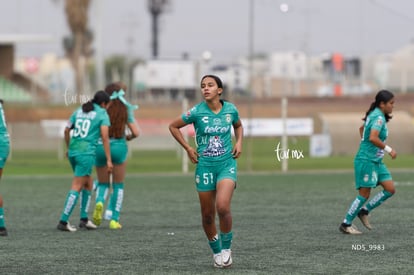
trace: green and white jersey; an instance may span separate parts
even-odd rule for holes
[[[194,125],[195,133],[195,140],[197,147],[197,151],[199,155],[199,164],[206,165],[215,165],[232,157],[231,151],[233,147],[232,142],[232,137],[231,133],[233,124],[239,121],[239,116],[238,111],[234,104],[226,101],[221,101],[223,105],[222,108],[218,114],[213,113],[205,101],[203,101],[192,108],[186,113],[182,115],[182,118],[185,123]]]
[[[128,123],[132,123],[135,122],[134,110],[136,110],[130,106],[127,106],[128,119],[127,120]]]
[[[87,113],[83,112],[81,107],[76,110],[71,116],[68,122],[67,128],[73,129],[72,135],[70,140],[69,149],[69,156],[73,156],[83,154],[91,154],[95,155],[96,148],[97,142],[101,135],[100,130],[100,126],[110,126],[110,122],[109,117],[105,109],[96,104],[93,104],[95,109]]]
[[[384,151],[369,141],[369,138],[371,130],[375,130],[379,131],[379,139],[384,143],[388,135],[388,129],[386,123],[386,119],[383,112],[379,108],[375,108],[367,117],[365,123],[361,141],[360,146],[355,158],[358,159],[369,160],[375,162],[380,162],[384,155]]]
[[[5,144],[9,144],[10,140],[9,139],[9,134],[7,129],[7,125],[4,112],[3,106],[0,102],[0,143],[1,145]]]

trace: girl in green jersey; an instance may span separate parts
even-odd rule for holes
[[[112,181],[111,183],[110,176],[107,172],[106,161],[106,157],[101,143],[98,144],[96,158],[96,169],[98,181],[96,195],[95,208],[93,214],[93,223],[99,226],[101,224],[105,201],[111,187],[113,191],[110,196],[107,209],[111,211],[109,229],[121,229],[122,227],[119,221],[120,214],[123,203],[124,193],[124,186],[128,149],[127,142],[139,136],[139,132],[134,115],[134,111],[139,106],[131,105],[124,97],[126,86],[122,83],[117,83],[112,83],[106,86],[105,91],[111,97],[111,104],[107,110],[111,124],[109,128],[110,148],[113,165]],[[125,135],[126,130],[131,133]]]
[[[0,178],[1,178],[3,171],[3,169],[8,157],[10,149],[10,143],[8,131],[3,108],[3,100],[0,99]],[[0,236],[7,236],[8,234],[5,224],[4,218],[3,199],[1,195],[0,196]]]
[[[91,173],[95,162],[96,147],[99,138],[101,138],[104,146],[105,153],[107,157],[107,169],[108,173],[112,172],[112,164],[109,143],[108,130],[110,123],[108,115],[106,111],[110,101],[109,95],[103,91],[98,91],[92,100],[85,103],[72,114],[65,129],[65,140],[68,150],[67,154],[74,173],[71,189],[68,193],[57,229],[63,231],[75,232],[77,229],[69,224],[68,220],[76,204],[79,197],[81,197],[81,221],[78,227],[88,229],[96,229],[96,226],[88,218],[88,207],[91,195],[92,185]]]
[[[364,119],[364,124],[359,128],[361,139],[359,149],[354,159],[355,181],[356,188],[359,194],[351,204],[339,229],[343,234],[361,234],[362,232],[352,225],[352,222],[357,215],[363,225],[370,230],[372,229],[368,219],[368,215],[372,210],[380,205],[395,193],[395,189],[391,174],[382,160],[385,152],[389,154],[393,160],[397,155],[395,150],[385,143],[388,136],[387,122],[391,119],[391,115],[394,104],[394,95],[390,92],[386,90],[382,90],[377,93],[374,101],[367,112]],[[368,201],[372,189],[379,185],[383,186],[383,190],[376,194],[372,199]]]
[[[223,89],[222,81],[216,75],[205,75],[201,81],[201,89],[204,100],[195,106],[186,113],[175,119],[169,126],[171,134],[186,151],[191,161],[197,165],[195,173],[195,180],[200,202],[203,228],[213,252],[214,266],[219,268],[232,266],[231,245],[233,237],[232,228],[232,217],[230,207],[232,195],[236,186],[237,170],[236,158],[240,156],[242,149],[243,127],[236,107],[231,103],[220,99]],[[195,129],[197,150],[190,146],[181,133],[180,128],[192,123]],[[217,212],[219,220],[219,235],[215,221]],[[235,142],[233,146],[231,130],[234,129]]]

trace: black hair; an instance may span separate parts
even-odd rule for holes
[[[82,111],[86,113],[91,111],[94,109],[93,104],[94,103],[100,105],[103,103],[108,103],[110,100],[110,95],[105,92],[101,90],[96,92],[92,100],[90,100],[82,105]]]
[[[201,80],[201,83],[205,78],[209,77],[214,79],[217,84],[218,88],[224,89],[223,88],[223,84],[221,80],[218,76],[214,75],[204,75]]]
[[[391,92],[387,90],[381,90],[376,94],[375,99],[375,101],[371,103],[370,107],[366,113],[364,118],[362,119],[365,121],[367,117],[375,108],[379,107],[379,106],[381,102],[386,103],[390,101],[390,100],[394,98],[394,94]],[[386,119],[386,123],[387,122],[393,117],[389,114],[384,114]]]

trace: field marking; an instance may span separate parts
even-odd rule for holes
[[[395,186],[414,186],[414,182],[406,181],[400,181],[402,182],[398,181],[398,182],[396,181],[394,182]]]

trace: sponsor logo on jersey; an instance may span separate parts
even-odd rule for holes
[[[209,143],[206,149],[203,153],[203,156],[211,157],[215,157],[223,155],[226,151],[224,147],[224,143],[220,138],[219,136],[214,136],[209,138]]]
[[[207,133],[211,134],[218,133],[225,133],[229,131],[230,130],[230,126],[219,126],[215,125],[217,126],[211,126],[213,127],[207,126],[205,127],[204,132],[204,133],[208,134]]]

